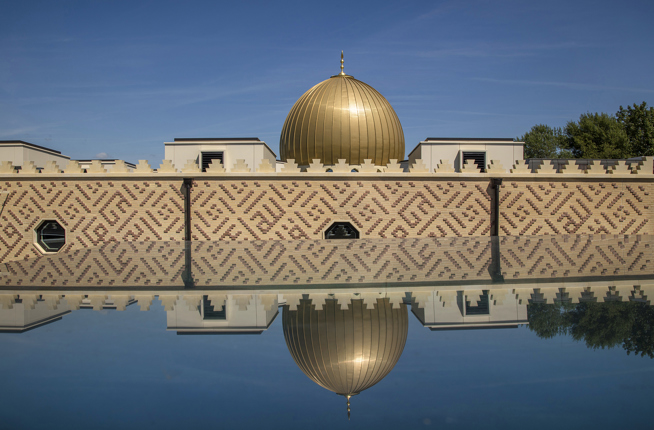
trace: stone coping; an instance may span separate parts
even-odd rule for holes
[[[122,160],[118,160],[109,173],[98,160],[93,160],[90,167],[83,171],[78,161],[71,160],[63,172],[54,161],[48,162],[44,168],[39,171],[31,161],[18,172],[10,161],[0,161],[0,176],[5,177],[18,175],[25,178],[64,177],[155,177],[196,177],[200,178],[219,177],[287,177],[292,176],[305,178],[316,177],[418,177],[465,178],[526,177],[530,178],[547,177],[563,177],[574,179],[593,177],[646,177],[654,177],[654,157],[644,157],[633,169],[623,160],[618,160],[615,165],[607,168],[598,160],[592,160],[587,169],[582,172],[574,165],[565,165],[561,173],[557,173],[554,165],[543,164],[533,173],[524,160],[517,160],[508,171],[498,160],[492,160],[483,174],[471,160],[467,160],[461,172],[455,172],[449,160],[443,160],[431,171],[421,158],[417,160],[405,171],[397,160],[393,160],[386,166],[376,166],[368,159],[363,165],[351,165],[340,159],[337,165],[324,165],[317,159],[303,170],[292,160],[288,160],[280,172],[265,158],[254,171],[241,158],[228,170],[221,164],[211,164],[206,172],[202,172],[196,161],[190,160],[180,170],[169,160],[163,160],[158,169],[153,169],[147,160],[140,160],[133,170]]]

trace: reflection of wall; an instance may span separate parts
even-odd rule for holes
[[[433,330],[444,329],[516,327],[527,322],[527,308],[528,300],[520,300],[518,295],[511,289],[495,289],[490,291],[484,290],[467,290],[456,291],[452,290],[415,293],[412,297],[412,311],[424,326]]]
[[[220,333],[257,334],[263,332],[272,323],[278,312],[278,298],[276,294],[211,294],[206,296],[198,295],[186,295],[178,297],[160,295],[160,299],[166,308],[167,314],[167,330],[174,330],[181,334]]]
[[[2,309],[0,309],[0,332],[23,332],[61,319],[62,316],[70,312],[67,301],[60,295],[47,295],[42,298],[36,295],[25,294],[19,299],[13,296],[11,297],[2,297]]]
[[[157,296],[167,313],[168,329],[184,332],[260,333],[270,325],[276,316],[278,306],[286,305],[289,311],[296,311],[306,302],[316,309],[325,309],[328,302],[345,310],[355,301],[364,310],[372,310],[382,301],[395,310],[403,303],[411,303],[413,312],[423,325],[432,328],[479,328],[499,326],[513,326],[527,322],[526,307],[529,303],[553,303],[557,301],[576,303],[584,301],[597,302],[623,301],[654,302],[654,282],[646,278],[609,282],[572,282],[554,285],[540,284],[524,284],[478,289],[469,287],[460,289],[398,286],[381,290],[357,288],[337,289],[332,291],[316,289],[272,290],[254,293],[246,290],[177,292],[173,291],[137,291],[108,294],[98,291],[65,292],[53,290],[20,293],[0,292],[0,325],[6,330],[21,330],[42,324],[67,313],[87,306],[99,311],[106,309],[125,310],[130,304],[137,303],[141,311],[148,311]]]
[[[4,263],[4,273],[0,272],[0,284],[5,286],[28,285],[34,288],[97,288],[110,289],[185,287],[182,277],[189,252],[192,263],[192,277],[197,287],[220,286],[234,288],[266,286],[279,288],[292,285],[359,286],[385,285],[389,283],[408,282],[451,288],[455,284],[468,286],[494,284],[490,268],[499,269],[507,282],[533,282],[538,279],[550,282],[591,280],[606,281],[608,277],[652,275],[651,265],[646,262],[654,260],[654,235],[632,236],[566,236],[503,237],[494,243],[489,237],[461,238],[377,239],[313,241],[245,241],[197,242],[186,248],[183,242],[136,242],[106,243],[96,248],[42,256],[37,259]]]

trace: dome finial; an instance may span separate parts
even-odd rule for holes
[[[350,420],[350,401],[351,395],[346,395],[347,403],[347,410],[348,420]]]
[[[341,70],[340,75],[345,75],[344,70],[344,55],[342,50],[341,53],[341,67],[340,65]]]

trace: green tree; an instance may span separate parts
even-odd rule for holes
[[[588,348],[597,349],[610,349],[621,344],[630,336],[634,322],[633,310],[636,304],[628,302],[616,302],[594,303],[583,302],[579,304],[575,309],[566,315],[570,329],[570,333],[575,341],[584,341]]]
[[[631,156],[649,156],[654,155],[654,107],[647,107],[647,103],[643,101],[640,105],[627,106],[626,110],[621,105],[616,114],[616,118],[622,125],[625,131],[629,141]]]
[[[563,335],[567,334],[569,324],[566,319],[567,312],[569,308],[567,304],[557,302],[553,304],[537,303],[529,304],[528,311],[529,329],[535,332],[539,338],[547,339],[552,338],[558,335]]]
[[[631,156],[629,140],[623,126],[616,118],[605,113],[587,113],[581,115],[578,122],[570,121],[565,128],[565,133],[567,140],[567,147],[571,149],[574,158],[606,159],[627,158]]]
[[[654,358],[654,308],[647,303],[641,302],[607,302],[601,303],[583,302],[576,304],[566,303],[544,304],[533,303],[528,306],[529,329],[534,332],[539,338],[548,339],[560,335],[570,335],[575,341],[583,341],[589,349],[610,349],[620,344],[627,353]]]
[[[561,128],[553,128],[544,124],[539,124],[532,127],[532,129],[516,140],[525,142],[524,150],[525,154],[525,158],[572,158],[571,152],[564,148],[567,142]]]

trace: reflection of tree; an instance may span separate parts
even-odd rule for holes
[[[540,338],[551,338],[558,335],[571,335],[573,339],[585,342],[587,347],[595,349],[602,348],[612,348],[620,344],[629,355],[632,351],[635,355],[654,357],[654,309],[646,303],[640,302],[608,302],[602,303],[585,302],[577,304],[563,303],[548,304],[536,303],[528,305],[528,317],[530,330],[534,331]]]

